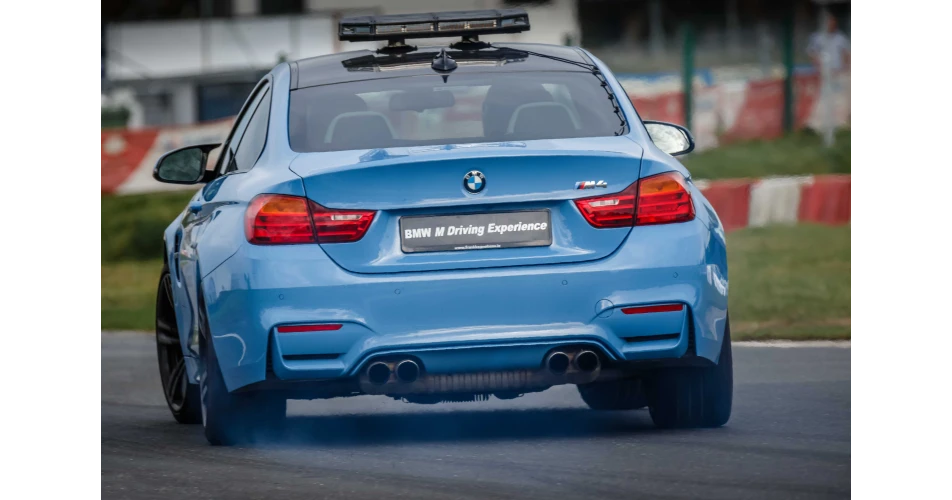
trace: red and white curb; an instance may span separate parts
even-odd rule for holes
[[[802,222],[833,224],[846,224],[850,222],[851,190],[850,175],[826,175],[785,177],[774,177],[758,179],[735,179],[708,181],[696,179],[695,183],[712,205],[727,231],[748,227],[761,227],[777,224],[796,224]]]

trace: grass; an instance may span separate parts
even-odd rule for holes
[[[851,164],[850,151],[850,130],[840,130],[836,136],[835,145],[829,149],[823,147],[821,137],[807,129],[775,140],[737,143],[689,155],[682,160],[684,165],[690,170],[693,177],[699,179],[710,179],[844,173],[849,173]]]
[[[796,226],[777,226],[765,228],[752,228],[730,233],[727,237],[732,334],[735,339],[850,339],[850,279],[851,237],[850,226],[828,226],[804,224]]]
[[[157,287],[162,267],[162,259],[158,260],[102,263],[101,268],[101,328],[107,330],[152,330],[154,326],[154,312]]]
[[[728,234],[730,305],[733,339],[738,340],[795,339],[850,339],[850,226],[799,225],[740,230]],[[152,330],[155,294],[162,261],[158,259],[134,262],[102,263],[102,329]]]
[[[155,259],[162,259],[162,236],[165,229],[185,208],[191,196],[195,194],[197,189],[191,190],[123,196],[102,196],[101,201],[101,261],[106,262]]]

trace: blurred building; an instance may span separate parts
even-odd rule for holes
[[[778,61],[777,26],[793,5],[799,39],[817,28],[817,0],[387,0],[102,0],[102,90],[104,107],[121,107],[128,111],[130,127],[188,124],[234,116],[258,78],[279,62],[369,46],[336,40],[336,24],[340,16],[521,7],[530,12],[531,32],[495,37],[500,40],[582,45],[594,52],[618,72],[676,71],[680,64],[680,27],[689,18],[697,31],[697,65],[767,64]],[[840,6],[841,27],[849,31],[849,1],[832,2]]]
[[[579,38],[575,0],[550,0],[523,2],[503,0],[417,0],[395,1],[367,0],[102,0],[102,81],[105,100],[121,89],[135,94],[141,109],[130,118],[130,126],[185,124],[234,116],[258,78],[279,62],[360,48],[367,45],[338,41],[336,35],[337,20],[342,16],[368,14],[394,14],[433,11],[503,8],[518,5],[528,10],[533,27],[530,33],[502,36],[497,39],[561,44]]]

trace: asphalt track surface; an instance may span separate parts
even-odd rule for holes
[[[413,405],[378,396],[291,402],[285,438],[251,447],[220,448],[207,445],[200,426],[175,424],[162,398],[152,337],[142,334],[102,333],[101,458],[102,498],[313,498],[371,499],[486,498],[613,498],[821,498],[850,497],[850,349],[841,347],[788,348],[735,346],[735,401],[731,422],[719,429],[662,431],[653,428],[647,411],[597,412],[586,408],[573,386],[562,386],[514,400],[445,404],[430,406]]]

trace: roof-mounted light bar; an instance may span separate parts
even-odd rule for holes
[[[395,57],[371,55],[360,56],[342,61],[342,65],[349,71],[360,72],[381,72],[406,69],[431,67],[434,59],[439,56],[439,52],[431,51],[415,51]],[[487,50],[471,51],[462,51],[450,50],[446,53],[453,58],[459,66],[501,66],[506,64],[523,62],[528,57],[528,53],[510,48],[492,48]]]
[[[339,39],[348,41],[399,40],[422,38],[461,36],[470,37],[486,34],[519,33],[530,29],[528,15],[524,9],[501,9],[497,10],[463,11],[415,14],[346,17],[339,22]]]

